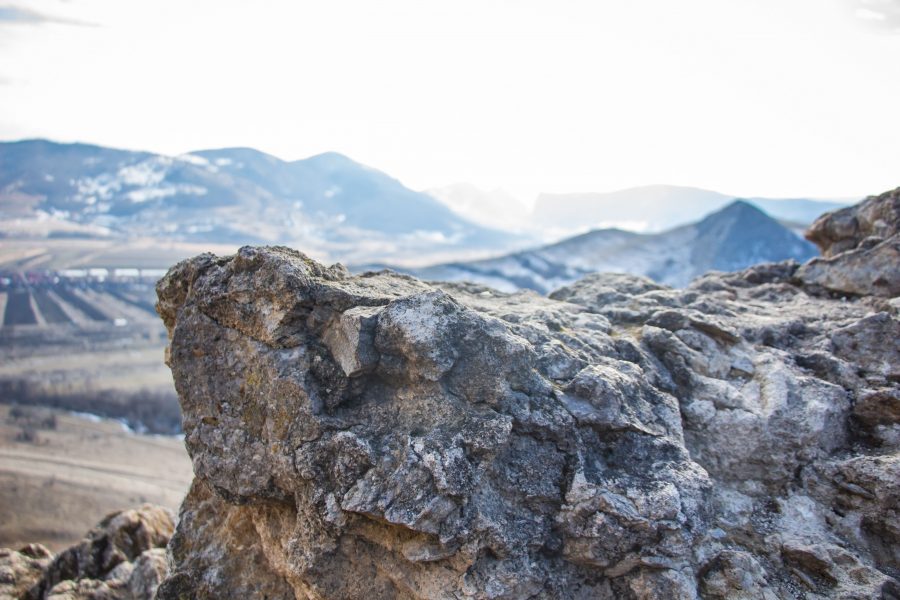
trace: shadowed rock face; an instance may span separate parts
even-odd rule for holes
[[[736,274],[710,274],[679,291],[628,275],[593,275],[546,298],[531,293],[505,294],[469,284],[430,285],[388,271],[352,277],[339,265],[327,268],[290,249],[248,247],[229,258],[204,255],[178,265],[158,284],[159,310],[171,334],[168,358],[183,405],[185,439],[197,475],[170,546],[172,572],[157,592],[161,599],[244,597],[251,593],[271,598],[674,598],[895,597],[900,591],[898,452],[898,325],[896,300],[866,296],[840,302],[803,285],[795,262],[764,265]]]

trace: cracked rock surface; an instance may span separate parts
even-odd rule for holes
[[[186,441],[196,477],[169,548],[172,569],[156,597],[310,599],[897,598],[900,594],[900,394],[898,301],[885,291],[847,294],[807,278],[811,269],[790,262],[762,265],[740,273],[705,275],[683,290],[623,274],[592,275],[545,298],[529,292],[506,294],[470,284],[429,284],[388,271],[352,276],[340,265],[327,268],[288,248],[244,248],[229,258],[203,255],[176,265],[158,285],[159,311],[170,332],[168,358],[182,403]],[[860,248],[832,253],[832,262]],[[897,278],[895,262],[883,278]]]

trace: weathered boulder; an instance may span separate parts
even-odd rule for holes
[[[618,356],[606,320],[577,307],[530,295],[490,298],[491,293],[439,289],[390,272],[351,278],[343,269],[324,269],[296,252],[281,248],[245,248],[232,258],[200,257],[175,269],[159,286],[161,315],[171,327],[170,363],[183,402],[185,437],[198,480],[183,507],[180,527],[173,541],[174,572],[160,591],[161,598],[186,593],[214,596],[226,589],[268,585],[274,596],[360,598],[480,596],[518,598],[549,590],[561,597],[578,588],[588,597],[611,593],[611,580],[632,573],[678,571],[687,565],[687,552],[707,528],[708,475],[687,455],[676,398],[648,383],[641,367]],[[226,566],[246,559],[234,552],[253,546],[254,576]],[[465,301],[487,302],[506,319]],[[564,329],[585,327],[578,339]]]
[[[544,298],[529,292],[506,294],[470,284],[428,284],[387,271],[353,276],[340,266],[327,268],[287,248],[245,248],[232,257],[201,256],[174,267],[158,285],[159,311],[171,334],[168,356],[183,407],[185,439],[197,475],[171,544],[172,571],[157,593],[160,599],[264,596],[270,598],[672,598],[897,597],[897,550],[897,311],[893,303],[869,296],[836,299],[803,282],[797,263],[762,265],[740,273],[706,275],[680,291],[627,275],[595,275]]]
[[[887,239],[900,233],[900,188],[875,196],[870,196],[858,204],[835,211],[823,214],[810,226],[805,237],[817,245],[825,257],[831,257],[848,250],[856,248],[874,238]]]
[[[874,295],[892,297],[900,295],[900,188],[871,197],[856,205],[823,215],[808,230],[806,237],[818,245],[824,257],[811,260],[799,269],[796,276],[807,285],[814,285],[833,292],[858,295]]]
[[[88,533],[84,540],[55,556],[42,546],[32,544],[16,552],[0,548],[0,598],[32,600],[42,599],[63,600],[150,600],[155,596],[157,588],[167,573],[168,565],[165,548],[174,530],[173,516],[169,510],[156,506],[144,505],[137,509],[126,510],[110,514]]]

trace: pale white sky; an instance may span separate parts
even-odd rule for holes
[[[692,185],[740,195],[855,197],[900,186],[900,0],[338,0],[306,1],[244,0],[0,0],[0,140],[43,137],[175,154],[208,147],[251,146],[290,160],[333,149],[380,169],[418,190],[465,180],[485,188],[502,187],[525,198],[537,192],[602,191],[653,183]]]

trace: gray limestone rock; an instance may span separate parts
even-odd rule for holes
[[[299,598],[448,597],[518,598],[542,593],[562,598],[578,588],[606,596],[648,570],[674,572],[652,585],[693,584],[686,555],[708,526],[709,477],[686,451],[678,403],[672,395],[651,385],[642,365],[621,359],[605,319],[588,316],[584,308],[529,295],[471,294],[462,287],[434,288],[388,272],[351,278],[339,269],[324,269],[296,252],[278,248],[243,249],[232,259],[202,257],[176,268],[160,285],[160,311],[171,326],[170,364],[183,402],[185,437],[204,496],[195,491],[187,499],[173,545],[174,571],[159,593],[164,599],[184,592],[216,595],[209,572],[219,572],[225,589],[237,589],[229,553],[250,545],[270,563],[257,576]],[[210,501],[220,504],[219,515],[239,511],[255,526],[243,533],[202,516]],[[249,303],[247,289],[268,298]],[[215,561],[199,548],[220,548]]]
[[[182,402],[185,437],[196,475],[170,546],[171,570],[156,595],[163,600],[185,597],[353,598],[761,598],[890,597],[898,592],[897,469],[897,313],[892,304],[869,296],[838,300],[800,282],[797,263],[764,264],[739,273],[706,275],[681,291],[630,276],[592,276],[545,298],[530,292],[507,294],[468,284],[428,284],[387,271],[351,277],[341,266],[326,268],[288,248],[247,248],[230,257],[201,256],[174,267],[158,286],[159,311],[170,332],[169,361]]]

